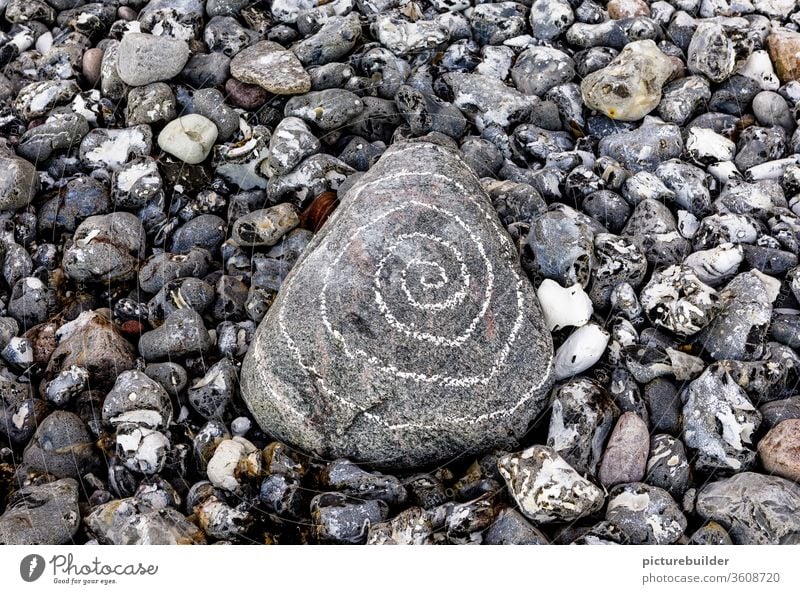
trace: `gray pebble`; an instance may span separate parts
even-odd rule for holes
[[[322,129],[328,131],[334,130],[342,126],[360,114],[364,109],[364,105],[361,99],[352,92],[341,89],[330,89],[310,92],[290,99],[286,104],[284,111],[284,116],[294,116],[316,125]]]
[[[46,417],[39,425],[23,453],[23,461],[36,471],[51,474],[59,478],[71,477],[77,478],[88,472],[94,471],[99,465],[100,459],[94,449],[94,444],[85,424],[77,415],[66,411],[55,411]]]
[[[735,544],[797,544],[800,540],[800,519],[794,511],[800,504],[800,486],[780,477],[747,472],[743,472],[729,478],[710,483],[700,490],[697,497],[697,513],[702,518],[715,521],[728,528],[730,536]]]
[[[130,32],[122,38],[117,51],[117,72],[122,81],[129,85],[140,86],[159,81],[171,79],[179,74],[189,59],[189,47],[183,40],[167,37],[134,32]]]
[[[614,523],[629,537],[631,544],[672,544],[680,538],[687,526],[687,519],[668,492],[658,487],[636,482],[617,486],[609,492],[609,499],[605,518]]]
[[[362,500],[350,498],[338,493],[323,493],[314,497],[311,502],[311,517],[314,522],[316,535],[320,541],[343,544],[363,544],[366,540],[370,525],[384,521],[388,514],[388,506],[381,500]]]
[[[691,483],[691,471],[690,466],[683,443],[678,439],[669,435],[658,434],[651,437],[650,453],[647,463],[646,476],[645,481],[649,484],[663,489],[669,492],[676,501],[680,501]]]
[[[232,108],[225,103],[225,98],[219,90],[212,88],[206,88],[195,91],[193,95],[193,106],[194,112],[207,118],[213,122],[217,127],[219,140],[225,141],[231,138],[239,129],[239,114]]]
[[[229,359],[225,358],[211,366],[206,374],[189,387],[187,394],[189,402],[196,412],[206,419],[210,420],[222,418],[233,398],[238,381],[238,375],[235,367]]]
[[[151,361],[170,357],[181,358],[194,354],[207,352],[212,347],[212,340],[204,326],[201,316],[193,310],[184,308],[176,311],[167,317],[163,325],[142,335],[139,342],[139,352],[146,360]]]

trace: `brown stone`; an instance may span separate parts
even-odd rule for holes
[[[782,82],[786,83],[792,80],[800,80],[800,33],[779,29],[769,35],[767,39],[767,46],[770,57],[775,67],[777,73]]]
[[[66,325],[61,327],[62,336],[50,359],[45,375],[47,380],[73,365],[89,370],[92,387],[111,387],[120,373],[135,366],[136,357],[133,345],[124,338],[110,320],[110,310],[96,310],[82,313],[77,319],[72,321],[73,327],[65,330]]]
[[[645,474],[650,442],[648,428],[642,419],[636,414],[632,412],[625,412],[619,419],[611,435],[599,468],[598,477],[602,484],[607,487],[623,483],[637,482],[642,480]]]
[[[615,20],[639,16],[651,17],[651,13],[650,8],[647,3],[642,0],[610,0],[607,5],[608,14],[610,18]]]
[[[91,86],[95,86],[100,79],[101,71],[101,65],[104,53],[102,49],[96,48],[90,48],[83,54],[82,61],[82,73]]]
[[[225,90],[231,103],[235,106],[250,110],[260,108],[268,99],[271,95],[259,86],[250,84],[244,83],[233,78],[229,78],[225,85]]]
[[[47,365],[57,345],[56,332],[59,325],[51,321],[36,325],[30,329],[23,335],[29,342],[32,348],[34,363],[43,367]]]
[[[328,191],[318,195],[300,215],[300,227],[315,232],[319,230],[338,205],[338,198],[336,192]]]
[[[800,482],[800,419],[787,419],[778,424],[770,430],[758,444],[758,451],[762,464],[767,471],[796,482]]]

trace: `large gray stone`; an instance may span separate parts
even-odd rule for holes
[[[81,518],[78,503],[78,482],[71,478],[67,478],[39,485],[28,485],[11,494],[8,507],[0,518],[0,545],[59,545],[69,543],[78,530]]]
[[[510,446],[526,431],[531,420],[544,408],[552,376],[552,344],[533,289],[520,270],[514,246],[499,221],[477,177],[454,152],[434,144],[418,142],[394,145],[342,198],[342,202],[291,272],[256,334],[242,367],[242,394],[263,430],[293,445],[328,458],[344,457],[382,467],[411,467],[440,462],[454,456]]]
[[[720,523],[727,529],[734,543],[747,545],[762,544],[800,544],[800,516],[797,512],[800,507],[800,486],[780,477],[747,472],[743,472],[730,478],[713,482],[704,487],[698,494],[696,508],[698,515],[705,520],[712,520]]]
[[[131,86],[141,86],[164,80],[168,80],[178,75],[188,60],[190,52],[189,47],[184,41],[165,36],[153,35],[135,32],[131,32],[124,36],[118,47],[117,72],[122,81]]]

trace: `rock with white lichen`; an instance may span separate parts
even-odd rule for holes
[[[756,453],[754,449],[753,437],[761,422],[761,415],[744,392],[721,366],[716,364],[709,367],[687,387],[685,394],[683,439],[687,447],[694,451],[694,467],[699,470],[708,471],[720,470],[741,471],[751,468],[755,464]]]
[[[534,446],[521,452],[504,456],[498,462],[498,467],[515,501],[524,515],[535,522],[542,523],[563,521],[570,522],[593,513],[602,507],[604,500],[603,491],[583,477],[551,448],[544,446]]]

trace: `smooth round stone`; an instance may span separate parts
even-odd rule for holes
[[[556,379],[559,380],[574,376],[592,367],[603,355],[610,339],[609,333],[598,325],[594,323],[590,323],[576,329],[556,351],[554,367]]]
[[[134,422],[156,429],[167,429],[171,423],[173,412],[172,404],[166,391],[161,385],[141,371],[135,370],[124,371],[118,376],[113,388],[108,393],[103,403],[102,416],[104,423],[113,426],[126,422]]]
[[[610,487],[617,484],[640,481],[644,477],[649,450],[649,434],[647,424],[634,412],[626,412],[619,418],[610,438],[598,470],[598,477],[603,486]]]
[[[652,544],[659,545],[672,544],[680,538],[687,526],[687,519],[668,492],[660,488],[637,482],[618,485],[610,491],[606,515],[606,519],[614,523],[627,534],[632,544]]]
[[[511,71],[511,75],[517,89],[527,94],[541,96],[554,86],[568,82],[575,77],[575,66],[572,58],[562,51],[544,46],[534,46],[523,51],[517,58]]]
[[[758,451],[762,464],[766,470],[795,482],[800,482],[800,419],[787,419],[774,426],[761,440],[758,445]]]
[[[118,211],[107,215],[99,215],[86,218],[76,229],[72,246],[65,251],[62,263],[63,270],[70,278],[84,282],[110,282],[123,281],[135,276],[140,257],[145,251],[145,231],[137,217],[129,212]]]
[[[425,142],[396,143],[343,197],[334,215],[315,236],[263,320],[242,366],[242,394],[262,429],[296,447],[328,458],[343,457],[387,467],[411,467],[511,444],[527,430],[528,422],[541,411],[552,377],[552,344],[531,284],[521,275],[516,251],[502,227],[481,184],[453,150]],[[456,196],[460,205],[457,213],[450,209]]]
[[[177,76],[182,70],[189,58],[189,47],[185,42],[175,38],[132,32],[125,35],[120,42],[117,52],[117,72],[122,81],[131,86],[142,86],[150,83],[169,80]]]
[[[198,164],[203,162],[210,152],[217,138],[218,133],[216,125],[206,117],[196,114],[189,114],[176,119],[167,124],[158,136],[158,145],[163,150],[188,164]]]
[[[534,0],[532,4],[529,18],[534,38],[544,41],[553,40],[563,33],[576,19],[570,3],[566,0]]]
[[[767,38],[766,42],[769,55],[782,82],[787,82],[800,79],[800,33],[780,28],[776,28]]]
[[[60,478],[70,477],[77,478],[88,472],[95,471],[101,460],[94,449],[93,441],[85,424],[75,413],[57,410],[46,417],[39,425],[33,437],[23,452],[23,461],[38,472],[48,473]]]
[[[239,107],[250,110],[258,109],[267,101],[270,96],[268,92],[259,86],[245,83],[239,81],[234,78],[230,78],[225,83],[225,91],[232,104]]]
[[[233,57],[230,64],[230,72],[233,77],[242,82],[256,85],[271,93],[282,95],[289,95],[307,93],[311,88],[311,79],[298,58],[292,53],[276,42],[262,40],[242,50]]]
[[[200,315],[192,309],[179,309],[167,317],[163,325],[142,335],[139,342],[139,352],[148,361],[174,357],[179,358],[206,352],[210,349],[213,343]]]
[[[95,86],[99,82],[101,73],[101,65],[104,53],[102,49],[98,48],[90,48],[83,54],[82,61],[82,73],[91,86]]]
[[[40,181],[35,168],[31,163],[21,158],[9,157],[0,154],[0,211],[13,210],[26,205],[30,202],[39,190]]]
[[[755,96],[752,103],[753,112],[760,124],[764,126],[772,126],[777,125],[782,127],[789,132],[793,131],[796,126],[795,120],[792,116],[789,106],[784,98],[776,92],[768,91],[762,91]]]

